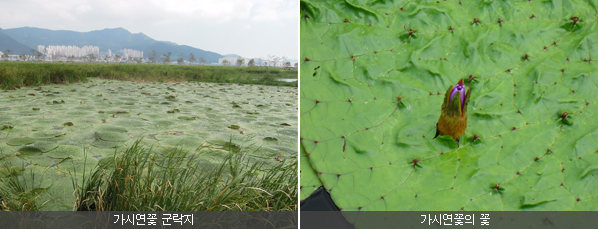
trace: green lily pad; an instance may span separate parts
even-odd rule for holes
[[[69,145],[59,145],[58,147],[45,153],[46,156],[53,158],[65,158],[70,157],[74,158],[81,157],[84,155],[84,149],[80,147]]]
[[[46,102],[47,105],[51,105],[64,104],[65,102],[64,100],[58,101],[55,100],[51,102]]]
[[[588,4],[548,5],[522,3],[525,8],[496,1],[477,2],[459,1],[402,2],[372,1],[323,1],[301,0],[300,39],[301,44],[300,99],[301,187],[301,198],[307,197],[320,182],[329,193],[336,206],[345,211],[553,211],[572,210],[596,211],[598,206],[593,200],[598,194],[595,169],[598,164],[597,78],[595,35],[598,31],[595,12],[586,10]],[[467,107],[467,126],[458,144],[452,137],[435,136],[438,122],[447,90],[458,83],[464,79],[466,89],[470,89],[471,100]],[[347,221],[356,226],[367,227],[367,219],[355,217]],[[270,106],[277,109],[288,107],[281,102]],[[563,110],[571,116],[562,115]]]
[[[28,157],[33,156],[37,156],[42,154],[42,151],[38,148],[30,146],[25,146],[18,150],[20,154],[19,156]]]
[[[5,155],[9,155],[15,152],[15,147],[9,145],[4,142],[0,142],[0,157],[4,156]],[[0,163],[1,165],[1,161]]]
[[[187,120],[195,120],[196,118],[197,117],[189,116],[179,116],[178,119]]]
[[[271,137],[267,137],[263,139],[264,141],[269,142],[276,142],[279,140],[277,138]]]
[[[18,146],[27,145],[35,142],[35,139],[28,137],[17,137],[19,138],[14,138],[7,140],[6,144],[13,146]]]
[[[95,133],[83,133],[81,134],[77,134],[70,137],[70,140],[80,144],[90,144],[95,141],[96,137]]]
[[[40,140],[33,143],[32,147],[38,148],[40,150],[44,153],[54,149],[58,147],[58,145],[56,142],[50,141],[46,141]]]
[[[27,157],[25,160],[30,164],[37,166],[41,168],[36,168],[43,170],[39,172],[41,172],[42,176],[46,177],[46,173],[44,173],[44,169],[56,164],[60,163],[63,159],[61,158],[52,158],[45,155],[36,155],[38,156],[31,157]],[[28,166],[27,169],[30,169],[30,166]]]
[[[240,152],[241,147],[239,145],[229,142],[228,142],[224,144],[223,149],[236,153]]]
[[[65,133],[64,131],[56,130],[52,130],[48,131],[41,131],[35,132],[30,135],[30,137],[38,139],[48,139],[61,137],[66,134]]]
[[[118,126],[108,125],[99,125],[97,126],[93,129],[100,132],[104,131],[111,132],[115,132],[126,133],[128,132],[127,128]]]
[[[120,126],[128,128],[133,127],[143,127],[149,124],[147,123],[149,122],[135,119],[126,119],[124,120],[118,120],[113,122],[113,126],[114,125]]]
[[[189,136],[178,136],[170,135],[175,137],[170,137],[164,140],[161,140],[159,143],[164,146],[180,147],[191,150],[195,150],[203,144],[203,142],[200,138]]]
[[[120,132],[110,131],[99,131],[95,133],[97,137],[98,138],[104,141],[118,142],[122,142],[131,139],[131,138],[128,134]]]
[[[122,142],[110,141],[106,141],[98,139],[91,143],[91,145],[103,149],[108,149],[115,148],[123,146],[123,144]]]

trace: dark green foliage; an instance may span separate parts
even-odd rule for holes
[[[44,189],[41,187],[40,178],[36,182],[33,172],[23,175],[19,168],[5,164],[0,167],[0,173],[4,178],[0,180],[0,211],[38,211],[44,203],[40,203],[37,200]]]
[[[251,163],[243,153],[230,153],[220,165],[215,167],[204,167],[200,155],[186,152],[179,149],[171,150],[162,154],[149,154],[140,146],[138,141],[123,153],[111,158],[103,159],[92,173],[83,178],[83,183],[77,184],[73,181],[76,191],[77,200],[76,209],[80,211],[197,211],[210,210],[214,211],[231,210],[297,210],[297,178],[296,173],[297,163],[280,162],[271,167],[263,163]]]
[[[41,85],[53,83],[68,83],[86,81],[91,78],[96,78],[139,81],[170,81],[174,82],[189,81],[228,83],[256,84],[286,86],[297,86],[298,82],[283,82],[276,79],[297,79],[298,70],[284,70],[271,68],[251,67],[244,68],[216,66],[145,65],[125,64],[87,64],[65,63],[41,63],[19,62],[0,62],[0,88],[7,89],[33,85]]]

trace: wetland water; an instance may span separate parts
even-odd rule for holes
[[[152,153],[164,152],[175,147],[181,147],[193,153],[200,153],[206,167],[220,163],[223,157],[230,153],[228,141],[240,147],[250,160],[276,163],[276,159],[297,160],[298,112],[298,89],[293,87],[204,83],[173,83],[139,82],[94,79],[89,82],[64,85],[47,85],[40,87],[27,87],[16,90],[0,91],[0,163],[15,167],[23,171],[23,179],[30,179],[30,174],[35,174],[35,184],[40,184],[45,191],[40,198],[40,203],[46,202],[41,210],[72,210],[74,202],[71,175],[80,181],[85,168],[88,173],[100,160],[111,157],[117,152],[122,152],[140,138],[143,146],[151,149]]]

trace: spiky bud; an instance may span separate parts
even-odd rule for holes
[[[452,86],[447,90],[441,110],[441,114],[437,126],[436,138],[439,135],[449,135],[459,143],[459,139],[465,131],[467,124],[467,105],[469,101],[470,93],[470,89],[467,89],[462,78],[456,85]]]

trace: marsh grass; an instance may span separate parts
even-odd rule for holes
[[[102,160],[98,164],[91,172],[81,174],[83,179],[78,179],[76,174],[71,174],[74,191],[73,210],[80,211],[246,211],[297,211],[298,180],[296,160],[277,162],[251,162],[244,149],[228,151],[228,155],[221,164],[209,166],[201,158],[201,154],[193,153],[176,148],[162,154],[151,153],[151,148],[143,148],[138,141],[124,152]],[[0,200],[0,210],[9,211],[34,211],[43,210],[45,203],[41,203],[40,197],[46,189],[41,188],[41,179],[36,179],[33,173],[24,172],[17,166],[10,166],[5,164],[0,167]]]
[[[42,63],[20,62],[0,62],[0,89],[10,89],[34,85],[39,86],[52,83],[71,83],[85,81],[92,78],[110,79],[136,81],[169,82],[185,82],[189,81],[223,83],[258,84],[264,85],[293,86],[297,87],[298,83],[278,81],[278,79],[296,79],[298,75],[298,70],[285,70],[274,68],[252,67],[199,66],[175,65],[120,64],[94,64],[72,63]]]
[[[0,168],[0,175],[5,177],[0,184],[0,210],[5,211],[38,211],[46,203],[38,203],[38,199],[44,190],[41,186],[41,180],[38,178],[39,183],[37,185],[33,172],[28,174],[24,174],[17,168],[13,166],[9,166],[8,164],[3,164]],[[30,176],[31,179],[26,179],[26,176]]]
[[[83,182],[79,184],[73,179],[76,199],[75,210],[82,211],[224,211],[228,210],[241,211],[251,210],[270,211],[297,211],[297,162],[278,162],[273,166],[269,166],[265,163],[250,163],[241,149],[238,153],[230,152],[223,162],[217,166],[201,168],[201,154],[196,154],[176,148],[162,155],[148,153],[152,149],[144,149],[137,142],[122,154],[116,155],[108,160],[102,160],[91,174],[83,178]]]

